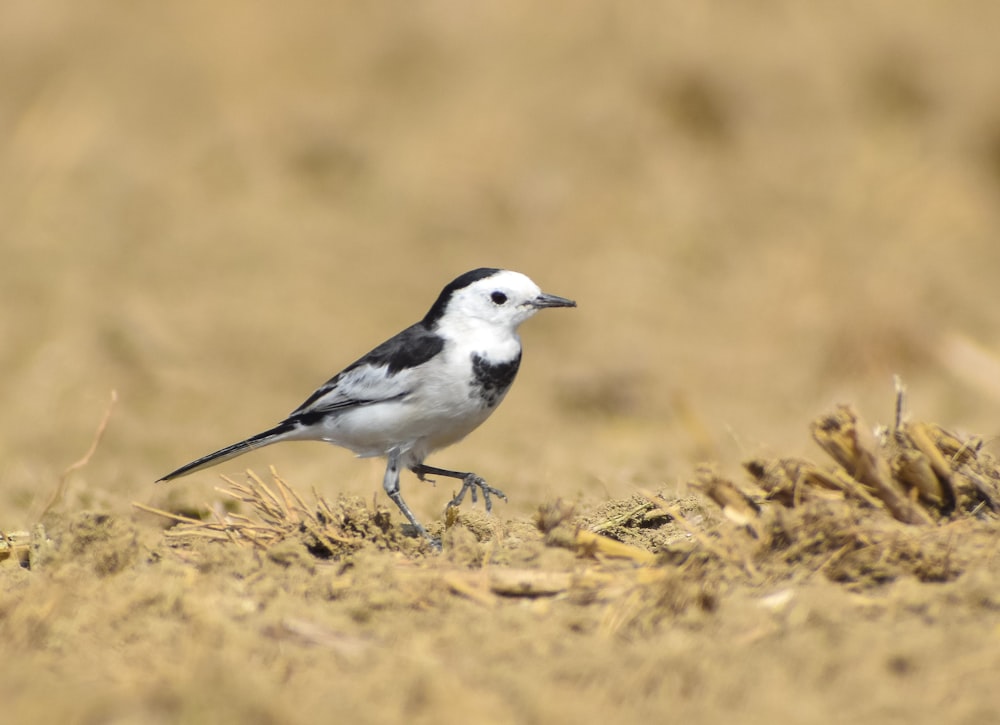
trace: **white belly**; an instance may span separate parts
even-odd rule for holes
[[[471,354],[464,350],[448,349],[442,364],[424,369],[409,394],[400,399],[360,406],[326,418],[318,429],[314,428],[311,436],[349,449],[362,457],[383,456],[396,447],[400,449],[403,465],[410,466],[420,462],[432,452],[458,442],[483,423],[503,399],[501,394],[490,407],[471,384]]]

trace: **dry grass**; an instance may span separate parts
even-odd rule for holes
[[[356,549],[365,541],[377,541],[384,546],[396,545],[401,536],[390,534],[394,527],[387,508],[380,506],[371,511],[360,501],[341,498],[335,506],[312,490],[312,505],[307,505],[301,495],[287,484],[272,467],[272,487],[250,470],[244,483],[224,476],[227,486],[215,489],[228,498],[244,503],[250,507],[248,514],[212,509],[213,519],[205,521],[133,502],[135,508],[167,519],[178,524],[167,531],[169,537],[182,541],[199,538],[255,547],[264,551],[290,540],[302,542],[313,555],[322,558],[331,558]]]
[[[53,648],[62,622],[71,622],[77,637],[92,628],[100,637],[121,636],[115,613],[97,623],[86,610],[67,611],[61,588],[70,581],[74,591],[88,593],[98,581],[109,606],[143,611],[144,632],[124,635],[152,645],[192,617],[246,657],[275,657],[274,644],[294,658],[305,652],[323,652],[361,684],[395,671],[392,643],[413,636],[412,617],[433,627],[442,647],[467,650],[467,640],[439,639],[450,625],[477,633],[479,658],[466,661],[481,676],[501,677],[491,663],[504,661],[512,642],[529,652],[567,628],[608,648],[600,658],[615,650],[653,656],[643,642],[669,642],[681,632],[690,638],[725,624],[726,638],[738,647],[783,647],[784,633],[813,631],[817,625],[800,617],[829,617],[839,589],[863,596],[846,609],[865,607],[867,617],[892,622],[891,585],[909,581],[947,585],[951,604],[984,615],[996,599],[983,577],[992,570],[1000,521],[991,507],[1000,470],[972,439],[961,442],[932,424],[898,422],[871,447],[859,445],[854,414],[845,406],[811,426],[824,450],[833,448],[833,467],[785,458],[747,464],[753,488],[745,489],[705,466],[691,486],[707,496],[680,499],[644,490],[593,508],[556,501],[541,506],[532,520],[500,520],[453,508],[441,525],[442,552],[431,551],[423,538],[406,537],[387,507],[343,495],[333,504],[315,491],[304,496],[272,469],[269,482],[252,472],[217,489],[228,506],[206,505],[198,517],[134,503],[135,509],[169,523],[162,533],[104,514],[49,515],[49,524],[0,553],[0,578],[25,594],[0,601],[1,633],[15,647]],[[919,453],[926,455],[936,488],[887,462]],[[162,705],[141,688],[114,707],[134,707],[145,717]],[[407,705],[391,698],[362,710],[388,716],[406,711]],[[673,650],[705,687],[697,650]],[[937,595],[910,592],[905,606],[934,608]],[[242,687],[226,687],[254,712],[259,706]],[[633,685],[616,681],[601,692],[630,692]],[[573,668],[572,660],[550,654],[547,663]],[[338,688],[336,698],[358,705],[357,695]],[[100,704],[82,696],[80,707],[93,714]],[[18,585],[13,561],[32,577]],[[114,675],[123,682],[144,682],[123,670]],[[216,712],[216,705],[203,700],[198,715]],[[739,617],[727,606],[742,600],[746,609]],[[890,505],[887,494],[904,501],[911,509]],[[612,674],[591,658],[592,673]],[[886,480],[874,484],[873,471],[885,472]],[[833,433],[844,437],[834,449],[829,439]],[[527,628],[526,640],[507,627]],[[788,664],[767,671],[779,678]],[[525,696],[535,691],[524,683],[517,686]],[[308,688],[311,677],[292,677]],[[318,701],[300,690],[299,701]],[[540,691],[554,686],[550,673]],[[681,697],[682,684],[667,689]],[[286,712],[279,720],[299,720]]]
[[[613,615],[618,627],[649,614],[635,604],[635,592],[671,579],[672,585],[712,576],[759,585],[767,579],[809,576],[821,572],[834,580],[876,585],[910,574],[922,581],[949,581],[961,574],[963,555],[956,554],[955,532],[977,522],[994,529],[1000,490],[1000,466],[975,436],[962,441],[932,423],[903,421],[901,388],[894,425],[877,429],[878,438],[863,444],[857,416],[849,405],[819,418],[810,426],[817,442],[834,460],[832,467],[790,457],[745,462],[753,487],[747,492],[706,465],[691,486],[720,507],[722,518],[706,517],[697,497],[678,501],[646,490],[583,514],[561,501],[541,506],[533,520],[545,546],[565,548],[596,564],[586,575],[518,568],[494,569],[487,580],[470,580],[461,573],[472,563],[476,569],[506,560],[498,550],[523,545],[523,540],[506,541],[503,532],[450,509],[442,530],[453,547],[457,529],[472,533],[476,542],[494,549],[467,559],[446,576],[453,590],[482,602],[494,595],[534,597],[562,595],[618,603],[633,610],[628,617]],[[272,469],[270,486],[250,470],[244,483],[228,478],[220,493],[248,508],[247,513],[206,508],[206,521],[136,503],[135,507],[174,523],[165,533],[167,546],[188,548],[201,540],[252,547],[264,552],[290,544],[319,559],[343,559],[367,547],[421,557],[432,553],[423,540],[402,536],[387,508],[340,496],[334,505],[313,490],[310,503]],[[660,570],[658,575],[614,566],[615,560]],[[648,600],[655,611],[659,600]]]

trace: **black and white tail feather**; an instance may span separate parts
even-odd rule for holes
[[[521,361],[521,343],[516,329],[543,307],[576,307],[572,300],[543,293],[525,274],[484,267],[463,274],[447,285],[422,320],[392,337],[330,379],[277,426],[188,463],[158,480],[169,481],[274,443],[291,440],[322,440],[351,450],[361,457],[386,457],[387,463],[383,488],[418,533],[430,538],[400,495],[400,468],[408,468],[424,481],[429,474],[460,479],[463,485],[448,506],[458,506],[468,491],[474,503],[481,492],[487,511],[491,510],[493,495],[507,500],[505,495],[475,474],[427,466],[422,462],[431,453],[461,440],[489,417],[505,396],[516,375]]]

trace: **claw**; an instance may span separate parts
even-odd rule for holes
[[[451,501],[447,504],[446,508],[457,507],[461,504],[467,492],[469,491],[473,504],[478,502],[477,488],[481,491],[483,495],[485,509],[488,514],[492,511],[492,502],[491,495],[506,501],[508,500],[506,494],[501,490],[488,485],[485,480],[480,477],[473,474],[470,474],[463,479],[463,483],[461,488]]]

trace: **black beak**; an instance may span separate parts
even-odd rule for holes
[[[532,300],[531,304],[538,309],[554,307],[577,307],[576,302],[565,298],[549,294],[543,293]]]

